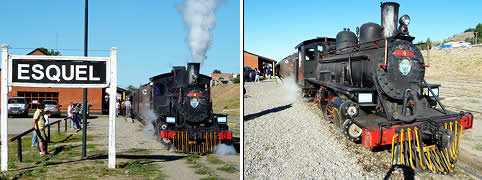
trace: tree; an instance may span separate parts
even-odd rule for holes
[[[127,90],[127,95],[131,95],[133,92],[137,91],[137,88],[131,85],[129,85],[126,90]]]
[[[420,50],[425,50],[426,49],[426,45],[425,42],[421,41],[417,43],[416,47]]]
[[[432,41],[431,43],[430,38],[427,38],[426,44],[427,43],[429,47],[429,49],[432,49]]]
[[[52,49],[49,51],[49,55],[54,56],[60,56],[60,52],[58,51],[54,51],[56,50]]]
[[[213,72],[213,74],[221,74],[221,71],[217,69],[216,68]]]
[[[49,50],[45,48],[42,47],[38,49],[47,55],[52,56],[61,56],[60,52],[59,51],[55,51],[54,49]]]

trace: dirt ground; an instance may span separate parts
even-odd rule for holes
[[[471,112],[474,116],[473,128],[463,132],[463,139],[461,143],[459,160],[457,163],[479,174],[482,174],[482,119],[481,121],[482,109],[482,47],[473,47],[471,48],[456,48],[440,50],[432,50],[430,53],[431,67],[427,69],[426,77],[427,83],[441,84],[440,92],[441,101],[449,110]],[[424,51],[425,59],[427,62],[426,51]]]

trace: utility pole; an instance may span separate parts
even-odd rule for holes
[[[473,45],[477,44],[477,39],[478,41],[477,37],[477,33],[479,32],[475,32],[475,44]]]
[[[83,126],[82,131],[83,135],[82,142],[82,157],[86,157],[86,148],[87,130],[87,125],[86,127],[87,119],[86,115],[87,113],[87,109],[89,108],[87,105],[87,88],[83,88],[83,104],[82,108],[83,120]],[[84,56],[88,56],[87,50],[88,46],[88,0],[85,0],[85,21],[84,40]]]

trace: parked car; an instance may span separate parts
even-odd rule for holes
[[[29,108],[27,101],[24,97],[13,97],[8,99],[8,103],[7,107],[8,111],[8,115],[19,115],[23,117],[27,117],[28,115],[28,106]]]
[[[62,107],[60,104],[59,106],[57,100],[45,100],[42,102],[45,106],[44,112],[45,111],[50,111],[52,115],[52,116],[59,117],[60,117],[61,114],[60,107]]]

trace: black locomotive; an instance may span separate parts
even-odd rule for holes
[[[349,139],[356,142],[361,142],[364,147],[377,147],[391,144],[392,154],[392,164],[399,164],[416,169],[427,170],[444,174],[452,172],[459,152],[458,148],[461,140],[462,131],[472,128],[473,114],[466,112],[451,112],[445,108],[438,97],[440,84],[427,84],[424,78],[426,68],[430,67],[424,60],[423,55],[413,42],[415,37],[409,35],[408,26],[411,20],[407,14],[398,19],[399,4],[392,2],[381,3],[381,25],[374,23],[366,23],[357,29],[357,35],[346,28],[337,34],[336,38],[322,37],[304,41],[295,47],[299,52],[280,61],[277,66],[279,76],[293,76],[302,90],[304,96],[311,96],[322,111],[325,119],[333,122],[337,128]]]
[[[155,130],[154,134],[162,139],[168,140],[169,144],[178,151],[201,153],[207,153],[215,151],[217,143],[229,143],[232,138],[232,132],[228,131],[227,119],[227,115],[213,113],[210,91],[210,85],[211,77],[205,75],[199,74],[200,63],[188,63],[187,69],[183,66],[174,67],[170,73],[161,74],[150,78],[151,82],[142,86],[131,96],[132,102],[132,116],[143,120],[147,123],[149,119]]]

